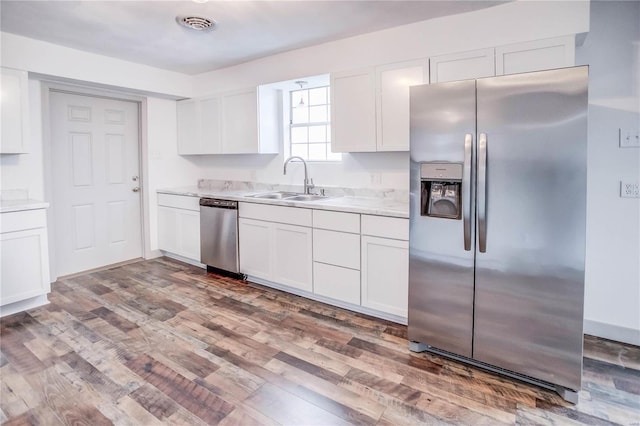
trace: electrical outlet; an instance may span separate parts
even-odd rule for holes
[[[620,196],[623,198],[640,198],[640,185],[638,182],[628,181],[621,181]]]
[[[619,128],[619,144],[620,148],[627,148],[640,147],[640,136],[639,132],[633,132]]]

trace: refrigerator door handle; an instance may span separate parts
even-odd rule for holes
[[[487,137],[486,133],[480,133],[478,143],[478,173],[477,177],[478,187],[478,193],[477,197],[478,207],[478,224],[479,250],[482,254],[486,252],[486,241],[487,237],[486,220],[486,193],[487,187],[486,183],[487,173]]]
[[[471,179],[472,155],[472,151],[473,135],[470,133],[465,134],[464,147],[464,162],[462,186],[462,192],[463,202],[462,200],[463,210],[464,242],[464,251],[471,251],[471,210],[472,202]]]

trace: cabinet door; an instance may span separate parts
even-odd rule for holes
[[[270,223],[251,219],[239,218],[239,255],[240,271],[245,274],[269,280],[271,280],[272,276],[271,258],[272,254],[270,242],[271,227]]]
[[[222,153],[259,153],[258,132],[257,93],[256,89],[224,95],[222,99]]]
[[[314,277],[313,288],[315,294],[356,305],[360,305],[360,271],[322,263],[314,262],[314,269],[313,273]]]
[[[273,272],[272,281],[310,292],[312,291],[312,232],[311,228],[275,223],[272,224],[273,234],[273,245],[272,249],[273,257]]]
[[[177,216],[178,209],[161,206],[158,206],[158,245],[159,249],[165,251],[177,254],[179,250],[178,237],[178,229],[177,225],[178,221]]]
[[[180,210],[177,209],[178,250],[177,254],[199,262],[201,258],[200,253],[200,214],[198,211]]]
[[[375,77],[373,69],[331,74],[331,146],[333,152],[376,152],[375,97]]]
[[[434,57],[430,57],[430,82],[434,83],[487,77],[496,75],[495,71],[494,48],[484,49]]]
[[[362,236],[362,268],[361,272],[362,282],[362,305],[369,308],[406,318],[408,309],[408,242],[375,237]]]
[[[360,268],[360,238],[359,234],[355,234],[333,231],[318,229],[313,229],[313,260],[319,262],[359,270]]]
[[[421,60],[389,65],[376,68],[377,96],[377,151],[409,151],[409,86],[428,83],[428,60]]]
[[[1,112],[1,125],[0,154],[15,154],[28,152],[29,134],[29,126],[28,79],[27,72],[5,68],[0,68],[2,93],[0,106]]]
[[[50,291],[47,237],[46,228],[37,228],[23,231],[9,232],[0,234],[0,251],[1,255],[0,268],[1,279],[0,294],[0,306],[45,294]]]
[[[557,38],[540,40],[497,47],[495,48],[496,56],[496,75],[520,73],[575,66],[575,36],[566,36]]]
[[[220,99],[216,97],[199,100],[200,112],[200,117],[199,124],[200,128],[201,148],[200,150],[202,154],[216,154],[222,152],[221,139],[220,114]]]
[[[177,134],[178,154],[183,155],[200,154],[201,149],[200,136],[200,109],[198,103],[194,100],[185,100],[176,102],[177,114]]]

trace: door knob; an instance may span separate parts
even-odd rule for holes
[[[139,177],[136,175],[137,176],[132,176],[132,181],[138,181]]]
[[[133,190],[131,191],[135,192],[139,192],[140,188],[139,187],[135,187],[131,189]]]

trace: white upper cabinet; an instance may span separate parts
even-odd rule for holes
[[[409,86],[428,82],[428,61],[425,59],[391,64],[363,70],[331,74],[332,151],[339,152],[409,151]]]
[[[220,109],[220,100],[215,97],[211,98],[203,99],[199,102],[201,124],[200,128],[201,152],[209,154],[213,154],[222,152],[221,140]]]
[[[494,48],[490,48],[464,52],[432,57],[430,59],[430,82],[435,83],[495,76]]]
[[[368,69],[331,74],[331,146],[333,152],[370,152],[376,150],[375,74],[373,69]]]
[[[278,153],[277,141],[269,133],[269,138],[261,137],[259,130],[258,115],[258,98],[256,88],[202,98],[177,101],[178,151],[180,155],[223,154],[266,153]],[[264,137],[268,132],[262,132]]]
[[[430,82],[435,83],[519,73],[575,66],[575,35],[567,36],[519,43],[478,50],[439,56],[430,58]]]
[[[575,66],[575,35],[556,38],[540,40],[497,47],[495,50],[496,71],[496,75],[501,75]]]
[[[376,147],[377,151],[409,151],[409,123],[410,119],[409,106],[409,87],[429,82],[428,73],[428,59],[420,60],[376,67],[377,105],[377,132]]]
[[[218,97],[195,100],[191,99],[177,102],[178,153],[181,155],[208,154],[217,154],[222,152],[220,137],[220,101]]]
[[[222,96],[222,153],[259,153],[258,121],[257,92],[255,88],[251,90],[228,94]]]
[[[23,71],[5,68],[1,68],[1,81],[0,86],[2,91],[1,102],[1,129],[0,154],[17,154],[29,152],[29,125],[28,76],[27,72]]]

